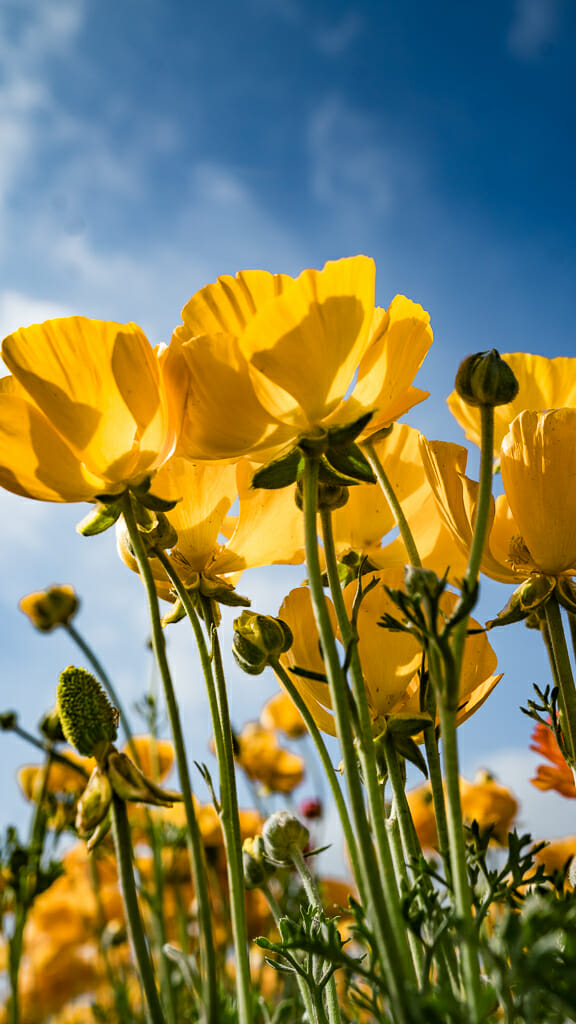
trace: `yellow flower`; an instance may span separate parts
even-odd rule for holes
[[[472,783],[461,778],[460,785],[463,820],[469,824],[476,820],[481,831],[492,829],[492,838],[498,843],[506,846],[508,834],[518,811],[518,802],[508,788],[497,783],[487,771],[480,771]]]
[[[79,604],[78,598],[73,588],[68,585],[55,585],[42,591],[30,593],[22,598],[19,603],[20,610],[29,617],[32,623],[38,630],[47,632],[59,625],[67,625],[77,612]]]
[[[358,647],[370,707],[377,729],[379,718],[402,712],[419,712],[419,670],[423,652],[416,639],[407,633],[384,630],[377,624],[385,613],[398,617],[398,610],[386,593],[383,584],[369,591],[361,603],[357,619]],[[321,656],[310,596],[306,587],[291,592],[282,604],[279,614],[293,632],[294,642],[290,650],[279,659],[292,678],[320,729],[334,735],[335,728],[327,682],[305,679],[290,671],[294,666],[318,673],[326,672]],[[458,723],[465,721],[486,699],[502,676],[495,674],[496,657],[484,633],[480,632],[467,638],[464,655],[460,687]],[[383,570],[372,575],[381,583],[394,589],[402,586],[402,573],[397,570]],[[350,615],[357,588],[355,582],[344,589],[344,599]],[[447,591],[440,602],[445,612],[452,612],[458,598]],[[331,603],[325,599],[334,623],[335,617]],[[472,628],[479,625],[471,620]]]
[[[304,545],[302,517],[296,506],[291,489],[268,491],[250,489],[251,465],[246,459],[237,464],[195,464],[180,456],[174,456],[159,471],[154,481],[153,490],[169,500],[180,498],[175,508],[165,514],[179,537],[169,556],[184,585],[207,590],[220,580],[237,583],[238,575],[243,569],[278,563],[298,564],[304,560]],[[117,534],[120,558],[134,571],[138,571],[124,525],[119,523]],[[159,561],[152,558],[151,563],[159,595],[168,600],[173,600],[172,588]],[[236,517],[227,515],[237,495],[239,499],[239,513]],[[226,544],[221,542],[221,535],[229,538]]]
[[[177,351],[164,348],[154,351],[138,326],[72,317],[19,329],[2,342],[2,358],[13,375],[0,381],[0,485],[17,494],[42,500],[61,502],[91,501],[102,495],[120,495],[128,485],[140,483],[168,458],[175,446],[180,426],[187,374]]]
[[[236,737],[237,745],[236,760],[249,778],[258,781],[270,792],[289,793],[299,785],[304,776],[304,761],[297,755],[283,748],[279,744],[274,731],[266,729],[257,722],[248,722]]]
[[[535,860],[537,864],[543,864],[547,872],[562,872],[568,865],[572,865],[573,859],[576,855],[576,836],[572,835],[567,837],[551,840],[544,849],[535,854]],[[570,871],[570,878],[568,881],[569,888],[573,888],[572,871]]]
[[[550,576],[576,574],[576,450],[574,446],[576,427],[576,409],[567,408],[538,413],[526,411],[516,417],[502,443],[500,462],[505,493],[492,504],[491,525],[482,560],[482,571],[500,582],[517,583],[535,573]],[[454,538],[463,552],[469,552],[479,485],[465,476],[467,452],[461,446],[439,442],[428,442],[422,439],[421,448],[425,467],[441,513]]]
[[[295,704],[285,692],[281,691],[273,696],[263,707],[260,714],[260,722],[265,729],[281,731],[291,739],[296,739],[306,734],[307,728],[303,719]]]
[[[246,454],[264,461],[280,450],[294,445],[299,436],[337,425],[352,423],[366,412],[374,412],[367,434],[394,420],[428,395],[412,386],[412,381],[432,341],[428,315],[416,304],[398,295],[387,311],[374,307],[375,264],[364,255],[327,263],[322,271],[306,270],[297,278],[258,271],[243,271],[235,277],[222,277],[196,294],[183,310],[183,325],[176,330],[171,343],[182,351],[190,372],[191,390],[181,438],[182,451],[192,459],[233,459]],[[352,394],[345,398],[358,373]]]
[[[132,736],[132,742],[124,747],[123,752],[135,760],[140,770],[147,776],[156,781],[161,781],[167,778],[172,768],[175,756],[173,745],[169,740],[159,739],[150,735]]]
[[[511,368],[519,384],[518,396],[511,402],[495,408],[494,455],[498,455],[502,441],[511,423],[519,413],[525,410],[535,411],[565,407],[576,407],[576,358],[560,357],[552,359],[543,356],[524,353],[512,353],[501,356]],[[481,434],[479,409],[466,404],[454,390],[447,400],[450,410],[466,434],[466,438],[479,446]]]

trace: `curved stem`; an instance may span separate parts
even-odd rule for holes
[[[206,599],[203,606],[206,621],[211,634],[213,653],[211,658],[197,612],[189,594],[170,560],[163,551],[159,550],[154,553],[161,563],[179,598],[193,630],[200,658],[207,690],[220,778],[220,815],[227,857],[227,869],[231,903],[231,920],[236,952],[236,972],[239,1018],[240,1024],[250,1024],[252,1017],[251,985],[245,903],[241,840],[232,737],[225,681],[218,638],[210,600]]]
[[[570,759],[569,763],[574,772],[576,765],[576,690],[559,604],[554,593],[545,604],[544,608],[550,643],[553,653],[557,671],[557,680],[560,693],[561,723],[562,729],[567,741]]]
[[[382,886],[390,920],[390,925],[395,937],[400,956],[404,958],[407,975],[410,969],[408,942],[400,905],[398,882],[395,876],[393,859],[385,821],[383,792],[379,781],[372,727],[372,721],[365,682],[359,658],[357,640],[347,613],[339,578],[331,512],[323,509],[320,514],[326,566],[330,589],[341,637],[350,660],[350,674],[358,721],[358,747],[364,783],[366,790],[372,828],[374,833],[377,859],[382,880]]]
[[[124,801],[113,793],[111,809],[113,835],[119,875],[119,879],[124,905],[130,942],[144,992],[148,1009],[148,1014],[151,1024],[166,1024],[156,985],[153,967],[145,937],[138,901],[132,862],[132,848],[130,830]]]
[[[206,1017],[209,1024],[218,1024],[218,992],[215,954],[212,933],[211,911],[206,876],[206,868],[201,834],[194,807],[191,782],[186,755],[179,711],[166,654],[165,643],[154,579],[133,511],[130,496],[125,495],[123,513],[132,547],[147,594],[152,631],[152,644],[163,685],[174,744],[177,765],[187,824],[188,847],[197,900]]]
[[[304,720],[312,738],[323,767],[341,822],[348,853],[352,867],[354,877],[358,878],[361,874],[356,840],[348,811],[341,788],[336,777],[336,773],[319,729],[315,722],[313,717],[295,685],[284,668],[278,660],[271,660],[270,664],[275,673],[281,680],[284,687],[301,714]]]
[[[337,730],[340,741],[353,820],[357,835],[361,874],[356,880],[367,917],[373,928],[381,965],[388,987],[396,1024],[408,1024],[406,961],[400,955],[396,936],[390,927],[390,918],[383,891],[381,875],[375,855],[364,803],[351,724],[348,687],[340,665],[322,585],[322,575],[318,553],[316,523],[318,464],[313,460],[307,460],[303,480],[303,504],[306,554],[310,592],[324,657]]]
[[[367,440],[361,445],[374,471],[380,485],[386,497],[399,529],[402,540],[406,548],[410,564],[420,568],[422,564],[411,529],[388,477],[371,441]]]

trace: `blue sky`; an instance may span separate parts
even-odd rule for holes
[[[462,356],[487,347],[576,356],[572,303],[575,262],[573,66],[576,14],[569,0],[501,0],[481,4],[320,0],[226,0],[212,5],[174,0],[3,0],[0,20],[0,334],[53,315],[74,313],[141,324],[152,342],[167,341],[190,294],[218,275],[252,267],[291,273],[363,251],[377,260],[377,302],[386,306],[398,291],[422,303],[430,312],[436,340],[417,382],[433,394],[409,421],[431,436],[462,440],[443,404]],[[85,509],[43,506],[0,493],[1,707],[15,707],[29,726],[51,702],[57,672],[76,657],[65,637],[34,635],[15,607],[21,594],[54,581],[73,582],[85,599],[79,626],[94,640],[129,702],[141,694],[151,671],[144,645],[146,623],[138,582],[117,562],[112,538],[80,539],[72,531]],[[524,822],[560,833],[569,829],[570,804],[530,790],[529,725],[516,709],[530,694],[530,684],[548,677],[535,637],[519,626],[493,639],[505,678],[487,706],[462,730],[463,764],[469,775],[478,765],[490,765],[524,797]],[[192,646],[180,628],[170,640],[194,757],[204,758],[208,728]],[[254,606],[272,613],[302,572],[247,574],[241,589],[254,594]],[[273,680],[247,681],[232,670],[232,707],[237,724],[256,713],[264,693],[274,690]],[[2,736],[0,758],[11,779],[14,766],[29,755],[21,742]],[[481,615],[488,619],[508,598],[506,589],[486,584]],[[7,816],[22,814],[15,784],[10,783]],[[126,615],[132,634],[117,625]]]

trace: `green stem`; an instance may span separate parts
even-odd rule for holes
[[[98,658],[87,642],[71,623],[65,623],[64,627],[69,636],[82,652],[88,660],[107,693],[112,703],[119,712],[121,721],[130,749],[131,754],[135,757],[135,748],[133,742],[133,736],[128,717],[114,685]]]
[[[310,1024],[320,1024],[316,1010],[316,1007],[312,998],[309,987],[304,977],[297,973],[296,976],[298,986],[306,1012]],[[283,915],[280,906],[273,893],[268,882],[263,882],[260,887],[267,901],[279,933],[281,936],[281,928],[280,926]]]
[[[408,522],[388,477],[371,441],[367,440],[362,443],[362,447],[374,471],[380,485],[386,497],[399,529],[402,540],[406,548],[410,564],[420,568],[422,564],[413,535]]]
[[[132,862],[132,848],[130,830],[124,801],[114,794],[111,805],[112,827],[121,889],[126,916],[128,932],[133,953],[136,962],[148,1009],[148,1014],[151,1024],[166,1024],[160,1001],[154,975],[154,971],[145,936],[138,902]]]
[[[16,723],[11,729],[14,733],[50,757],[54,761],[64,765],[76,772],[85,780],[88,781],[90,773],[80,764],[74,761],[66,755],[60,753],[53,749],[49,742],[39,740]]]
[[[408,1000],[405,959],[399,955],[399,945],[395,934],[390,927],[390,918],[383,892],[381,874],[374,852],[374,848],[365,809],[350,718],[349,692],[346,680],[342,672],[323,590],[317,542],[316,521],[318,465],[314,460],[307,460],[303,481],[303,505],[306,555],[310,593],[324,657],[338,737],[340,741],[353,821],[357,837],[361,874],[356,880],[367,917],[373,928],[381,965],[389,991],[396,1024],[407,1024],[410,1018],[407,1004]]]
[[[372,719],[365,682],[358,651],[357,639],[348,616],[339,579],[331,512],[323,509],[320,514],[326,566],[332,599],[341,636],[345,649],[349,653],[352,688],[358,719],[358,746],[363,778],[367,794],[370,817],[375,839],[376,851],[383,890],[392,930],[394,934],[400,956],[404,958],[406,977],[410,976],[411,964],[405,925],[402,915],[399,897],[398,881],[395,876],[393,860],[385,821],[383,792],[379,781],[372,725]]]
[[[309,709],[292,680],[279,661],[271,659],[270,664],[302,716],[312,738],[324,770],[341,822],[347,849],[355,879],[361,877],[361,872],[356,840],[350,819],[347,806],[329,754],[320,732]]]
[[[234,763],[232,732],[229,715],[226,687],[218,638],[213,618],[211,602],[207,599],[203,605],[206,622],[211,633],[213,654],[211,658],[197,612],[189,594],[170,560],[163,551],[158,550],[156,554],[173,586],[179,598],[194,632],[207,690],[220,778],[220,816],[227,857],[227,869],[231,903],[231,918],[236,957],[236,975],[239,1017],[240,1024],[250,1024],[252,1017],[251,985],[245,903],[241,837]]]
[[[450,874],[450,862],[446,804],[444,794],[437,730],[434,725],[424,730],[424,742],[428,767],[438,839],[438,847],[449,882]],[[430,692],[427,709],[434,723],[436,721],[437,705],[432,686]]]
[[[325,917],[324,910],[314,878],[308,867],[299,847],[293,844],[290,848],[290,857],[301,878],[309,904],[314,907],[324,921]],[[329,1024],[341,1024],[341,1017],[339,1009],[335,977],[333,973],[326,985],[326,1005]]]
[[[209,1024],[217,1024],[219,1014],[218,1007],[218,991],[216,961],[213,941],[211,911],[206,875],[206,868],[202,838],[194,807],[191,782],[186,755],[179,711],[167,658],[158,600],[154,579],[133,511],[130,496],[124,498],[123,512],[132,547],[147,594],[152,631],[152,644],[163,685],[174,745],[177,765],[187,824],[187,840],[198,909],[199,931],[206,1018]]]
[[[544,608],[550,643],[553,652],[557,670],[557,678],[561,699],[561,724],[563,733],[567,741],[570,759],[569,763],[573,770],[576,768],[576,690],[559,604],[554,593],[545,604]]]

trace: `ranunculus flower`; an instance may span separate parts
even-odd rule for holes
[[[377,727],[379,718],[396,714],[419,711],[419,669],[422,657],[422,649],[416,638],[407,633],[384,630],[378,623],[385,613],[398,617],[400,612],[386,592],[384,584],[392,588],[402,587],[402,573],[397,570],[385,570],[374,574],[381,584],[368,592],[361,603],[357,618],[358,645],[370,710]],[[302,677],[292,671],[295,667],[321,674],[325,673],[309,591],[304,587],[292,591],[283,602],[279,614],[292,630],[294,640],[291,648],[279,659],[301,694],[319,728],[332,735],[336,732],[327,682]],[[483,631],[467,637],[464,654],[459,696],[458,725],[466,720],[487,698],[502,676],[495,674],[497,659]],[[357,587],[354,582],[344,589],[344,599],[350,615]],[[458,598],[447,591],[440,602],[445,612],[452,612]],[[334,625],[335,615],[331,601],[325,599]],[[471,628],[478,627],[478,623],[471,619]]]
[[[168,458],[175,446],[181,422],[187,374],[178,351],[162,347],[154,351],[139,326],[71,317],[22,328],[5,338],[2,344],[2,358],[13,375],[0,379],[0,485],[18,495],[55,502],[93,501],[104,495],[119,495],[130,485],[139,484]]]
[[[567,408],[538,412],[523,411],[513,422],[502,443],[500,461],[505,494],[498,497],[492,507],[489,533],[482,560],[482,571],[499,582],[516,583],[535,574],[550,576],[574,575],[576,567],[576,409]],[[422,439],[420,443],[424,464],[441,513],[456,542],[464,552],[469,551],[472,537],[478,485],[465,475],[467,452],[462,446]]]
[[[554,790],[566,798],[576,799],[576,785],[573,772],[567,763],[561,751],[553,731],[543,723],[537,722],[533,731],[530,749],[543,756],[550,763],[538,765],[535,776],[531,781],[534,786],[542,791]]]
[[[560,357],[552,359],[539,355],[524,353],[512,353],[501,355],[513,372],[519,384],[519,392],[514,401],[494,408],[494,456],[498,456],[502,441],[511,423],[519,413],[525,410],[534,411],[567,407],[576,407],[576,358]],[[466,438],[481,446],[480,410],[466,403],[453,391],[447,401],[450,410],[466,434]]]
[[[418,304],[397,295],[387,311],[374,307],[375,267],[371,259],[360,256],[327,263],[323,270],[306,270],[297,278],[260,271],[243,271],[235,277],[223,277],[195,294],[183,310],[183,325],[175,330],[171,345],[182,350],[191,376],[190,396],[181,437],[181,449],[191,460],[234,459],[246,454],[264,461],[295,444],[299,436],[354,422],[367,412],[373,413],[366,435],[395,420],[428,395],[411,384],[432,341],[428,315]]]

